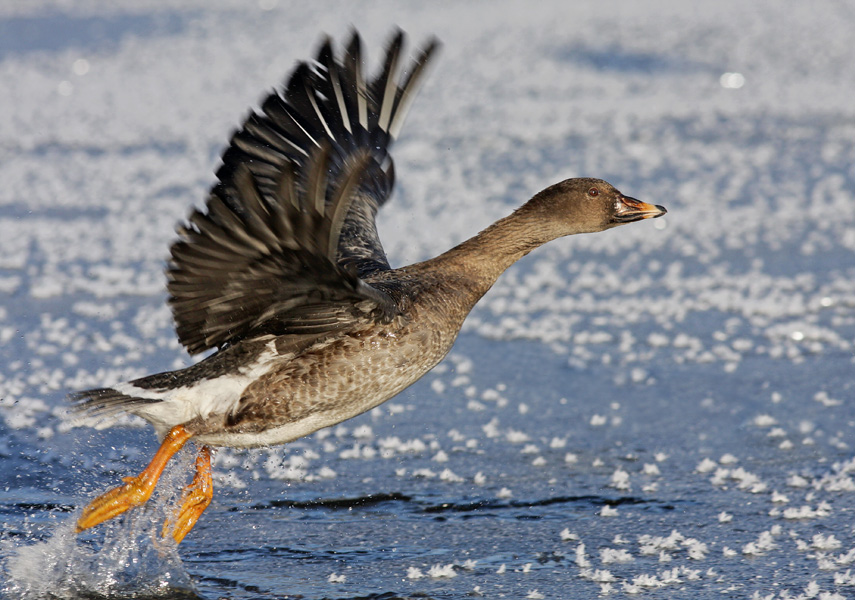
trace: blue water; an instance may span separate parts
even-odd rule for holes
[[[688,5],[664,0],[650,4],[561,3],[410,7],[381,2],[328,9],[266,1],[236,8],[223,1],[168,10],[95,5],[58,12],[13,7],[0,10],[0,88],[10,93],[0,117],[0,597],[5,598],[448,598],[847,598],[855,594],[855,235],[855,114],[852,109],[851,11],[839,4],[781,9],[774,2]],[[88,500],[143,468],[157,447],[152,430],[135,420],[107,429],[71,428],[64,419],[65,393],[190,364],[173,335],[161,271],[174,224],[205,196],[220,149],[245,109],[312,48],[321,30],[342,37],[351,23],[361,28],[373,58],[393,22],[420,38],[435,32],[446,45],[396,150],[397,194],[381,215],[381,235],[394,265],[436,254],[511,210],[539,188],[568,175],[602,175],[630,195],[668,207],[666,218],[552,243],[511,269],[473,312],[450,357],[420,382],[373,412],[281,448],[216,452],[214,502],[179,548],[158,535],[192,469],[192,446],[180,454],[147,506],[77,537],[73,522]],[[730,72],[744,74],[744,88],[727,88]]]
[[[475,336],[463,336],[457,352],[478,358],[470,374],[470,386],[489,386],[497,376],[493,365],[506,364],[508,407],[471,411],[461,388],[452,388],[440,397],[424,382],[397,399],[407,410],[360,417],[347,427],[369,426],[373,435],[357,438],[350,434],[302,441],[276,451],[228,452],[241,486],[217,486],[215,502],[178,550],[156,538],[167,507],[157,499],[151,509],[76,539],[71,530],[74,515],[93,492],[142,467],[154,444],[149,431],[133,429],[94,435],[83,429],[65,435],[60,452],[13,434],[6,448],[3,503],[6,568],[18,573],[21,549],[38,548],[39,578],[31,573],[7,588],[10,597],[32,587],[65,596],[75,589],[119,597],[185,590],[204,598],[341,597],[458,597],[476,590],[488,597],[524,597],[534,590],[548,597],[597,594],[600,584],[584,579],[575,553],[582,543],[593,570],[606,567],[620,583],[678,568],[680,582],[643,591],[655,597],[670,597],[675,589],[701,597],[745,597],[805,577],[831,588],[833,572],[818,571],[814,552],[795,550],[795,539],[810,544],[814,535],[834,535],[844,551],[853,546],[851,493],[823,490],[819,482],[835,473],[835,464],[851,459],[851,449],[834,447],[831,437],[845,438],[852,423],[841,423],[818,404],[799,401],[801,382],[821,376],[828,388],[851,394],[851,384],[837,375],[843,365],[814,360],[800,368],[767,373],[768,381],[755,375],[760,365],[727,377],[727,385],[702,367],[656,369],[654,384],[616,385],[608,380],[615,370],[601,367],[582,374],[568,367],[562,357],[531,343],[487,343]],[[695,469],[705,457],[719,458],[729,452],[739,457],[735,465],[756,476],[767,487],[759,492],[739,488],[739,478],[716,485]],[[309,476],[325,466],[337,473],[333,479],[286,482],[265,477],[264,463],[309,452]],[[760,412],[774,416],[781,427],[793,432],[807,419],[814,425],[812,445],[801,440],[786,453],[778,448],[780,439],[750,422]],[[663,563],[659,552],[642,555],[639,535],[667,537],[674,531],[705,546],[699,558],[690,558],[691,542],[665,551],[670,560]],[[381,458],[381,439],[424,440],[425,450]],[[772,509],[830,504],[828,516],[789,519],[769,514]],[[773,548],[758,556],[744,556],[743,547],[778,527]],[[632,562],[600,564],[603,549],[627,550]],[[354,445],[379,451],[373,458],[341,458]],[[163,487],[176,491],[190,467],[188,459]],[[131,459],[120,458],[111,445],[143,449]],[[435,566],[451,566],[452,577],[428,577],[429,570]],[[629,475],[629,489],[613,488],[618,469]],[[770,390],[787,390],[787,399],[770,408]],[[812,482],[806,490],[787,484],[793,473]],[[488,438],[482,427],[497,417],[499,436]],[[588,414],[607,416],[608,424],[591,427]],[[509,442],[508,430],[525,433],[529,441]],[[772,489],[789,496],[786,505],[772,500]],[[447,462],[437,462],[432,442],[447,455]],[[443,469],[450,469],[460,481],[439,479]],[[564,447],[550,447],[553,438],[567,440]],[[657,465],[658,474],[645,474],[645,465]],[[615,508],[616,516],[601,516],[604,507]],[[725,546],[737,551],[735,558],[723,555]],[[41,589],[47,569],[53,583]],[[332,574],[346,577],[342,583],[328,581]],[[577,538],[561,540],[565,528]],[[577,456],[573,464],[564,459],[569,451]],[[723,511],[733,520],[719,523]],[[520,417],[520,401],[529,407]],[[412,579],[412,568],[425,576]]]

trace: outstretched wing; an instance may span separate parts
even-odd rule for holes
[[[373,222],[377,211],[391,193],[394,175],[388,148],[399,131],[412,96],[436,44],[432,42],[420,56],[404,82],[398,86],[395,74],[404,36],[399,32],[391,42],[381,75],[367,84],[362,78],[360,40],[355,33],[341,62],[334,61],[329,40],[322,45],[316,65],[299,64],[282,93],[274,93],[263,102],[261,114],[252,114],[233,138],[204,211],[194,210],[172,247],[168,272],[168,291],[179,340],[192,354],[258,333],[297,334],[322,333],[352,324],[357,319],[389,320],[398,313],[394,299],[361,280],[368,273],[389,268]]]
[[[353,270],[334,262],[338,233],[348,204],[371,159],[366,151],[354,155],[344,164],[337,180],[328,180],[330,150],[322,145],[305,168],[305,183],[301,184],[289,166],[284,167],[273,195],[261,187],[247,167],[239,167],[229,183],[218,184],[207,201],[207,212],[194,211],[171,248],[172,256],[168,272],[168,288],[179,340],[193,354],[259,332],[283,334],[316,333],[337,329],[359,319],[371,318],[386,322],[398,313],[392,298],[363,282]]]
[[[407,75],[400,80],[398,74],[405,35],[399,31],[393,37],[388,47],[381,71],[374,79],[367,81],[363,75],[361,39],[355,31],[340,60],[335,60],[330,39],[323,41],[314,63],[299,63],[281,94],[273,93],[263,101],[260,114],[252,114],[232,140],[217,174],[220,181],[228,181],[242,164],[247,166],[255,177],[261,190],[270,191],[285,166],[291,164],[298,175],[303,172],[314,151],[324,142],[330,146],[330,174],[332,179],[339,177],[347,158],[362,149],[367,150],[373,159],[366,167],[366,174],[344,216],[337,245],[336,262],[343,265],[353,265],[361,277],[377,270],[390,269],[376,230],[375,219],[377,211],[390,196],[394,183],[394,169],[389,150],[400,131],[407,113],[425,73],[425,69],[439,44],[431,40],[410,66]]]

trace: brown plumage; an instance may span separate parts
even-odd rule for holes
[[[404,36],[399,32],[390,43],[380,75],[370,81],[363,79],[360,38],[355,33],[339,61],[333,57],[330,41],[323,42],[315,63],[298,65],[282,92],[272,94],[233,137],[204,211],[194,210],[172,246],[167,285],[179,340],[192,353],[217,348],[213,355],[188,368],[76,394],[80,411],[105,417],[125,410],[151,421],[164,442],[152,462],[142,473],[90,503],[77,523],[84,530],[146,501],[167,461],[191,438],[201,444],[196,476],[167,528],[178,542],[190,530],[211,498],[210,445],[245,447],[285,443],[369,410],[402,391],[436,365],[448,353],[469,311],[509,266],[536,247],[564,235],[595,232],[665,213],[665,209],[624,196],[605,181],[590,178],[570,179],[546,188],[513,213],[439,257],[391,270],[376,231],[374,216],[393,190],[394,170],[389,151],[437,44],[430,41],[400,84],[397,75]]]

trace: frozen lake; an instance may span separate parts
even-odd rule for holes
[[[483,3],[433,8],[385,2],[328,5],[275,2],[136,2],[132,10],[96,2],[29,2],[0,7],[0,462],[0,598],[197,596],[205,599],[332,598],[728,598],[841,600],[855,596],[855,105],[854,6],[839,2],[624,2]],[[378,225],[394,266],[435,255],[478,231],[554,181],[574,176],[602,176],[627,194],[669,208],[663,219],[553,242],[514,266],[475,309],[450,357],[416,385],[371,413],[281,448],[216,452],[214,502],[179,549],[158,540],[159,525],[191,467],[189,453],[168,472],[162,494],[143,509],[76,539],[72,523],[90,498],[143,468],[157,446],[151,428],[130,419],[111,429],[70,428],[63,419],[66,393],[191,364],[175,339],[165,298],[163,268],[174,225],[205,198],[221,149],[248,109],[315,49],[322,31],[344,40],[352,24],[362,32],[372,69],[394,24],[409,32],[411,48],[435,33],[445,44],[394,150],[398,186]]]

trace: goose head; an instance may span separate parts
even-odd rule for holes
[[[613,186],[604,180],[592,178],[572,178],[555,184],[538,193],[520,209],[539,221],[547,238],[552,239],[572,234],[598,232],[624,224],[646,219],[660,217],[668,212],[663,206],[646,203],[623,194]]]

